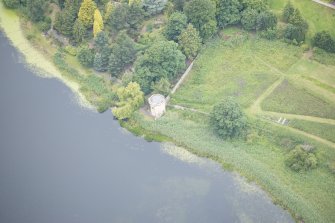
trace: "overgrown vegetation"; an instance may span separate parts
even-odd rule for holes
[[[335,119],[335,114],[334,112],[335,108],[335,104],[331,102],[327,101],[321,97],[310,92],[302,87],[297,87],[288,81],[286,80],[278,86],[268,98],[266,98],[262,104],[263,110],[295,114],[306,115],[320,117]]]

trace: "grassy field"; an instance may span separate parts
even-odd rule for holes
[[[272,93],[272,94],[263,101],[262,105],[262,109],[268,111],[272,111],[284,113],[312,116],[335,119],[335,104],[325,100],[311,93],[306,89],[302,86],[298,86],[294,84],[287,80],[284,80]]]
[[[335,150],[318,144],[290,133],[290,132],[283,129],[278,129],[264,123],[259,123],[261,131],[255,131],[248,138],[247,142],[241,141],[224,141],[218,138],[213,132],[208,125],[208,117],[201,115],[182,111],[170,110],[166,115],[157,121],[154,121],[138,115],[137,119],[141,126],[151,131],[158,132],[171,138],[179,145],[189,148],[192,152],[205,157],[209,157],[219,162],[226,168],[235,170],[252,180],[256,182],[273,196],[274,201],[279,203],[293,212],[298,219],[301,215],[306,222],[333,222],[335,218],[334,207],[335,209],[335,179],[325,165],[317,169],[307,173],[299,174],[288,169],[284,164],[286,153],[288,146],[292,147],[298,143],[304,142],[317,145],[318,153],[322,160],[321,163],[325,163],[335,158]]]
[[[212,106],[227,96],[235,96],[244,109],[248,112],[251,129],[246,140],[228,141],[223,141],[216,136],[208,125],[208,116],[190,111],[173,110],[169,109],[164,117],[155,122],[138,114],[135,119],[146,129],[165,135],[171,138],[177,143],[202,156],[209,157],[222,163],[225,167],[234,169],[258,183],[272,195],[275,201],[292,211],[298,220],[301,215],[305,222],[335,222],[335,198],[334,189],[335,178],[328,165],[335,162],[335,151],[331,143],[326,145],[322,141],[292,129],[292,127],[326,140],[333,141],[334,126],[329,124],[314,123],[301,120],[291,121],[289,126],[281,126],[263,118],[272,115],[263,110],[259,116],[249,113],[249,107],[254,105],[256,99],[264,97],[262,107],[275,112],[286,112],[296,114],[311,115],[322,118],[335,118],[335,109],[333,88],[335,81],[335,67],[323,65],[307,58],[301,48],[278,41],[273,42],[260,39],[253,35],[248,35],[239,30],[229,29],[206,45],[197,59],[191,72],[181,87],[172,97],[171,103],[206,112],[211,111]],[[285,166],[284,161],[288,151],[297,145],[307,143],[315,146],[319,160],[319,165],[317,169],[306,173],[295,173]],[[279,87],[274,87],[274,92],[270,91],[268,97],[263,96],[274,83],[279,83]]]
[[[270,85],[279,78],[277,69],[287,70],[301,57],[302,52],[299,48],[280,42],[271,42],[254,38],[237,31],[232,33],[230,30],[222,34],[224,38],[229,38],[226,42],[220,39],[216,39],[206,45],[206,49],[201,52],[191,72],[186,84],[181,87],[172,99],[173,103],[206,111],[210,111],[213,105],[228,95],[236,97],[240,104],[245,108],[251,105],[256,98]],[[267,63],[271,63],[273,67],[269,67]],[[264,60],[268,61],[265,64]]]
[[[289,124],[289,125],[293,127],[301,130],[324,138],[330,141],[335,142],[335,126],[330,124],[320,123],[313,122],[302,120],[291,120]]]
[[[291,0],[292,4],[299,9],[304,18],[308,20],[309,27],[308,34],[307,38],[309,39],[317,32],[324,30],[329,30],[334,37],[335,35],[335,10],[326,7],[318,4],[310,0]],[[281,12],[288,0],[268,0],[271,9],[275,11],[279,15],[281,15]]]

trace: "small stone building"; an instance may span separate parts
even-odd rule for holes
[[[165,113],[166,109],[166,100],[164,96],[160,94],[154,94],[149,97],[148,102],[150,106],[151,115],[155,117],[155,119],[159,118]]]

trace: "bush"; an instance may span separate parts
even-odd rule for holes
[[[308,151],[304,150],[302,145],[298,145],[292,150],[289,153],[286,160],[286,165],[293,170],[298,172],[299,171],[307,171],[316,168],[318,163],[316,157],[312,151]]]
[[[73,56],[76,56],[77,54],[77,49],[75,47],[68,45],[70,46],[67,46],[64,48],[65,52]]]
[[[297,45],[304,41],[305,39],[305,35],[306,31],[299,27],[291,24],[288,24],[284,31],[284,38],[289,40],[297,42],[298,43],[294,45]]]
[[[277,23],[277,18],[275,14],[269,11],[265,11],[260,13],[259,13],[257,17],[257,22],[256,26],[257,30],[263,30],[272,29],[276,27]]]
[[[213,125],[214,130],[220,137],[225,138],[231,138],[239,136],[243,133],[247,125],[247,121],[245,116],[241,108],[237,102],[232,98],[227,98],[219,104],[215,106],[212,111],[210,117],[210,122],[212,127]]]
[[[313,46],[319,47],[320,48],[328,52],[335,53],[335,40],[331,37],[330,33],[326,31],[324,31],[316,33],[312,40]]]
[[[271,40],[275,40],[277,37],[277,32],[278,32],[276,28],[270,28],[266,30],[261,32],[260,35],[260,37],[266,39]]]

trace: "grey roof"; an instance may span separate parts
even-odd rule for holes
[[[148,101],[151,106],[155,106],[159,105],[163,103],[165,103],[165,97],[163,95],[159,94],[153,94],[153,95],[149,97]]]

